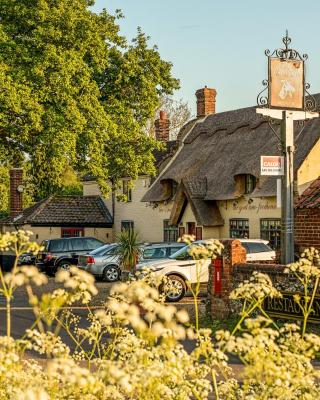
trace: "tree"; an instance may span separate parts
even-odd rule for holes
[[[146,122],[154,113],[159,103],[159,95],[172,93],[178,86],[178,81],[171,76],[171,64],[162,60],[156,47],[148,48],[148,39],[140,30],[130,46],[120,34],[116,20],[121,14],[111,15],[105,10],[97,15],[88,8],[95,3],[89,0],[40,0],[33,2],[26,0],[1,0],[0,7],[0,160],[4,160],[12,165],[20,165],[26,159],[30,162],[36,199],[47,196],[60,190],[63,185],[63,173],[70,168],[95,174],[104,191],[108,189],[106,181],[110,179],[115,182],[122,176],[127,175],[134,178],[140,173],[154,173],[152,150],[159,145],[154,140],[145,136],[143,132]]]
[[[170,121],[170,139],[174,141],[177,137],[180,130],[191,118],[192,114],[187,102],[182,99],[176,100],[172,98],[172,96],[165,95],[160,98],[160,104],[158,108],[154,117],[150,119],[148,125],[147,129],[148,133],[151,137],[155,136],[154,124],[160,110],[166,111],[168,118]]]

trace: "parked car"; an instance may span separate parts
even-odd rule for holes
[[[90,273],[99,278],[102,278],[104,281],[111,282],[117,281],[120,278],[121,272],[117,255],[115,253],[116,247],[117,249],[117,244],[109,244],[101,247],[86,254],[79,256],[78,263],[78,267]]]
[[[52,276],[59,269],[69,269],[71,265],[77,265],[79,255],[87,253],[104,245],[104,243],[92,237],[73,237],[67,238],[52,239],[43,241],[41,245],[45,248],[37,255],[36,264],[40,270]]]
[[[246,249],[247,255],[246,257],[247,261],[271,261],[275,260],[276,256],[276,254],[274,250],[268,245],[270,243],[266,240],[258,239],[239,239],[242,244],[242,246]]]
[[[31,253],[24,253],[22,254],[21,254],[18,260],[18,266],[27,265],[35,265],[36,261],[36,256]]]
[[[149,267],[153,269],[157,274],[169,277],[171,281],[171,286],[173,290],[166,293],[166,299],[170,302],[176,302],[180,300],[184,297],[187,290],[186,280],[193,284],[197,284],[197,278],[196,263],[190,255],[189,250],[190,246],[185,246],[179,250],[168,258],[169,259],[144,261],[137,265],[138,270]],[[246,249],[248,248],[247,260],[271,260],[275,258],[275,252],[268,246],[268,242],[263,240],[258,239],[254,240],[250,239],[240,239],[243,245]],[[208,282],[208,269],[211,259],[207,259],[201,269],[200,274],[200,283],[204,283]],[[199,240],[193,244],[206,244],[206,240]],[[261,250],[258,252],[255,250]]]
[[[117,281],[120,277],[121,271],[118,258],[115,252],[117,245],[116,243],[104,246],[87,254],[79,256],[78,265],[79,268],[91,273],[97,277],[103,279],[104,281],[111,282]],[[185,244],[181,243],[158,243],[154,244],[142,245],[142,252],[140,262],[150,261],[151,260],[166,259],[180,248],[185,247]]]

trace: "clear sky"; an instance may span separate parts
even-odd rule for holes
[[[311,93],[320,92],[320,38],[318,29],[320,18],[320,0],[197,0],[96,0],[95,11],[105,8],[112,13],[117,9],[121,9],[126,17],[120,22],[122,33],[129,39],[135,35],[137,26],[141,26],[144,32],[151,37],[151,44],[157,44],[162,58],[173,62],[173,74],[180,79],[181,88],[175,96],[187,100],[194,113],[195,110],[195,91],[205,85],[216,88],[217,92],[217,111],[222,111],[249,106],[256,104],[256,96],[262,87],[261,82],[267,75],[267,60],[263,53],[266,48],[273,50],[282,44],[281,40],[287,28],[292,39],[292,47],[310,56],[307,62],[307,80],[311,85]]]

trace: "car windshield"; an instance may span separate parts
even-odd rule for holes
[[[91,255],[103,255],[108,253],[113,250],[116,246],[115,244],[106,244],[108,245],[104,245],[90,252]]]

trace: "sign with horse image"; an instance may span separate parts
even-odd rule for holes
[[[269,103],[270,108],[291,109],[300,110],[304,108],[304,61],[296,60],[273,58],[269,58]]]

